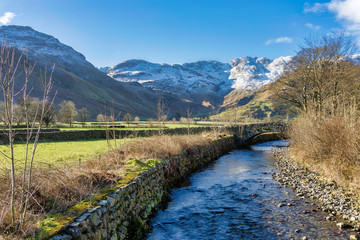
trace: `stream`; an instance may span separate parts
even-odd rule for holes
[[[330,222],[325,219],[327,214],[318,209],[315,203],[309,199],[297,196],[290,188],[283,186],[273,179],[271,175],[276,170],[271,151],[274,148],[287,146],[287,141],[274,141],[251,146],[247,149],[235,150],[221,157],[217,161],[191,176],[186,182],[171,191],[171,200],[164,209],[159,211],[150,223],[151,231],[147,234],[146,239],[235,239],[349,239],[349,231],[339,229],[334,222]]]

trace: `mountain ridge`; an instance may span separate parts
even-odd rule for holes
[[[56,103],[65,100],[71,100],[75,102],[78,108],[89,107],[93,118],[99,113],[104,111],[104,102],[113,102],[114,111],[127,112],[145,117],[153,117],[157,100],[162,97],[167,101],[170,108],[169,117],[183,115],[189,107],[196,116],[205,116],[215,108],[223,109],[230,106],[246,103],[247,95],[263,86],[276,80],[283,72],[286,65],[293,57],[282,57],[272,60],[262,57],[247,57],[235,58],[228,63],[212,60],[205,60],[187,63],[154,63],[139,59],[133,59],[121,62],[112,67],[97,68],[86,60],[85,56],[52,36],[37,31],[29,27],[9,25],[0,27],[0,31],[11,44],[21,50],[26,48],[31,60],[38,63],[38,71],[46,65],[51,65],[56,62],[54,86],[59,92]],[[40,94],[36,89],[35,93]]]
[[[291,61],[292,57],[288,56],[286,57],[281,57],[271,60],[264,57],[247,57],[235,58],[229,63],[224,63],[217,61],[209,60],[186,63],[177,63],[173,64],[161,63],[154,63],[140,59],[132,59],[124,61],[112,67],[105,67],[107,75],[115,79],[122,82],[137,82],[149,88],[172,92],[180,97],[185,98],[198,103],[205,101],[210,102],[214,105],[222,106],[225,96],[234,90],[245,89],[243,90],[254,91],[264,85],[273,82],[283,73],[286,68],[287,63]]]
[[[0,27],[0,35],[4,35],[4,40],[9,42],[9,45],[17,48],[20,52],[27,48],[27,55],[32,62],[36,62],[35,72],[43,71],[45,66],[52,66],[54,62],[56,63],[54,75],[54,90],[58,91],[55,103],[57,104],[64,100],[70,100],[74,102],[78,108],[87,107],[89,110],[93,119],[100,113],[105,112],[104,105],[112,105],[115,112],[129,113],[143,117],[154,117],[154,107],[159,98],[163,98],[167,102],[171,109],[169,115],[181,114],[185,114],[187,108],[191,108],[198,113],[206,112],[208,110],[200,104],[185,101],[173,94],[162,91],[149,89],[134,83],[128,84],[117,81],[100,71],[87,61],[84,55],[74,50],[73,48],[62,43],[57,39],[49,35],[37,31],[29,27],[10,25]],[[35,96],[40,96],[41,90],[37,86],[33,92]],[[19,77],[18,85],[21,83],[23,77]]]

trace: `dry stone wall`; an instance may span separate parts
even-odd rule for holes
[[[61,131],[57,129],[54,131],[51,129],[43,129],[40,134],[40,139],[59,141],[85,140],[92,139],[106,139],[108,135],[108,137],[113,138],[113,133],[112,129],[107,132],[106,130],[71,130]],[[159,134],[159,130],[122,130],[116,129],[115,134],[117,138],[132,137],[147,137]],[[192,134],[197,134],[202,132],[209,131],[213,128],[209,127],[194,127],[192,128],[184,128],[164,129],[163,134],[171,135]],[[26,141],[26,130],[15,130],[15,141]],[[0,143],[4,144],[8,143],[8,136],[6,132],[0,132]]]
[[[64,228],[55,236],[50,239],[55,240],[86,239],[141,239],[148,228],[147,222],[152,213],[156,212],[163,201],[167,199],[169,189],[181,181],[191,173],[200,167],[209,163],[235,147],[235,141],[233,137],[229,137],[214,141],[211,145],[204,147],[196,146],[184,152],[174,156],[157,165],[150,170],[145,171],[135,178],[132,182],[125,186],[118,189],[105,200],[100,201],[98,206],[88,211],[77,218],[70,224]]]

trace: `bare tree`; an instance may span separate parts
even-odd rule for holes
[[[153,127],[153,120],[154,119],[150,118],[146,120],[148,121],[147,122],[149,127]]]
[[[235,106],[231,108],[232,116],[232,120],[230,125],[231,127],[234,126],[238,125],[239,121],[239,108],[236,104]]]
[[[57,112],[55,107],[52,103],[48,102],[46,102],[46,108],[49,110],[44,114],[43,121],[44,122],[46,127],[49,127],[50,123],[52,124],[56,123],[56,114]]]
[[[37,106],[35,116],[31,120],[28,107],[30,89],[28,89],[30,78],[34,70],[35,66],[24,56],[24,52],[18,53],[16,48],[9,46],[9,44],[3,41],[0,50],[0,94],[3,98],[4,108],[4,112],[3,119],[7,128],[10,151],[9,155],[1,153],[4,158],[10,160],[11,164],[10,175],[10,179],[11,183],[10,188],[11,195],[10,200],[10,205],[13,228],[20,230],[23,225],[26,221],[26,217],[30,199],[33,199],[32,184],[32,172],[43,119],[49,109],[46,105],[47,102],[53,102],[53,97],[51,100],[49,96],[53,85],[52,79],[55,65],[51,68],[50,77],[45,67],[44,76],[40,78],[42,93],[41,99]],[[25,107],[24,111],[27,128],[26,135],[26,149],[20,182],[17,181],[15,170],[15,152],[14,148],[15,132],[13,128],[15,121],[15,99],[21,96]],[[17,83],[18,71],[21,65],[23,61],[23,71],[24,79],[23,83]],[[15,207],[16,199],[20,202],[18,207]],[[35,128],[35,122],[39,119],[39,124]],[[21,84],[20,90],[16,91],[18,85]],[[33,141],[32,148],[30,150],[30,141]],[[21,191],[17,195],[17,188]]]
[[[21,121],[24,120],[24,116],[22,107],[18,104],[14,104],[14,122],[18,125],[20,125]],[[0,121],[4,124],[6,125],[6,118],[7,120],[5,108],[5,103],[1,102],[0,103]]]
[[[188,107],[187,110],[186,114],[186,118],[187,130],[189,136],[190,134],[190,127],[193,122],[193,119],[191,117],[192,113],[190,109]]]
[[[133,121],[133,118],[131,114],[130,113],[126,113],[123,118],[123,119],[127,124],[129,128],[130,123]]]
[[[81,121],[82,127],[85,127],[86,123],[89,119],[90,118],[90,114],[87,108],[84,107],[80,109],[78,113],[78,116],[80,123]]]
[[[165,127],[165,123],[167,119],[167,115],[169,110],[167,105],[163,98],[159,98],[155,111],[155,115],[156,115],[159,126],[159,134],[163,134],[163,131]]]
[[[347,56],[355,52],[356,48],[352,39],[347,37],[343,34],[335,34],[330,36],[324,36],[320,39],[316,39],[312,38],[306,39],[304,45],[290,63],[284,76],[275,82],[271,88],[275,95],[278,101],[295,106],[299,111],[303,112],[314,111],[318,115],[325,113],[336,114],[341,101],[358,89],[353,80],[357,73],[355,66]]]
[[[75,105],[72,101],[68,101],[64,100],[64,101],[60,103],[59,118],[60,116],[61,121],[70,125],[71,128],[73,124],[77,117],[78,113],[76,109]]]
[[[115,120],[115,118],[114,117],[110,115],[111,116],[108,116],[104,114],[98,114],[96,118],[96,121],[100,123],[103,122],[103,123],[107,122],[111,122]]]
[[[109,148],[112,148],[111,142],[111,138],[112,139],[114,143],[114,147],[117,147],[117,143],[116,126],[115,120],[120,119],[121,113],[121,112],[116,116],[115,117],[114,107],[112,102],[111,102],[108,107],[108,103],[105,100],[104,105],[104,114],[99,114],[97,117],[97,121],[101,121],[104,122],[106,137],[107,143]],[[121,140],[121,130],[118,135]]]
[[[96,118],[96,121],[99,122],[104,122],[105,120],[105,116],[102,114],[98,114]]]
[[[21,108],[21,109],[25,114],[25,109],[26,109],[28,116],[29,119],[34,119],[35,115],[37,115],[38,107],[38,106],[40,102],[39,98],[33,97],[29,97],[25,103],[23,98],[18,98],[18,100],[17,101]],[[24,113],[23,116],[24,121],[25,119],[25,115]],[[36,117],[38,117],[37,121],[39,121],[39,116]]]

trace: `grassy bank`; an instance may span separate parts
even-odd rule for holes
[[[357,121],[353,121],[349,118],[339,117],[331,117],[320,119],[314,119],[314,116],[308,115],[303,115],[292,122],[289,132],[289,134],[293,142],[291,146],[291,152],[293,159],[304,164],[309,168],[322,174],[325,178],[349,189],[360,196],[360,125]]]
[[[43,229],[49,226],[57,226],[61,227],[64,223],[71,221],[71,216],[65,219],[57,214],[72,209],[72,214],[76,215],[89,208],[102,199],[102,196],[106,196],[106,189],[112,189],[128,182],[137,175],[140,171],[151,167],[165,159],[184,151],[191,151],[193,146],[201,146],[205,147],[211,145],[214,138],[210,133],[198,135],[172,136],[157,136],[141,139],[135,139],[131,142],[127,142],[101,155],[90,158],[80,164],[68,164],[54,168],[36,167],[33,172],[33,182],[31,206],[29,218],[23,231],[16,236],[27,236],[32,234],[37,231],[38,227],[37,223],[42,219],[41,224]],[[9,232],[10,220],[9,205],[8,201],[9,197],[9,178],[4,174],[0,179],[0,226],[3,231]]]

